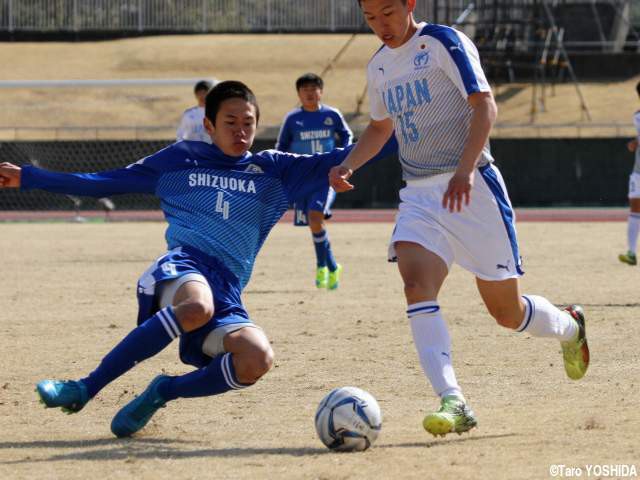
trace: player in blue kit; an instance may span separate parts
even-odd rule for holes
[[[78,381],[45,380],[37,384],[38,395],[47,407],[59,407],[70,413],[78,412],[108,384],[129,370],[136,364],[159,353],[176,337],[180,337],[180,358],[184,363],[195,366],[196,370],[180,376],[158,375],[142,394],[123,407],[112,420],[111,430],[118,437],[130,436],[145,426],[157,409],[178,398],[209,396],[251,386],[272,367],[273,353],[266,335],[250,318],[242,303],[241,292],[249,281],[255,258],[267,235],[286,210],[290,202],[326,186],[328,170],[345,159],[348,149],[303,157],[271,150],[253,155],[248,151],[253,142],[259,115],[258,103],[250,89],[240,82],[229,81],[218,84],[207,96],[205,125],[213,143],[186,141],[179,142],[122,169],[90,174],[70,174],[45,171],[31,166],[18,167],[9,163],[0,163],[0,188],[19,187],[23,190],[40,189],[52,192],[99,197],[125,193],[145,193],[158,195],[168,225],[166,236],[169,251],[152,264],[139,280],[137,293],[139,302],[138,325],[105,356],[93,372]]]
[[[331,151],[336,147],[347,147],[352,143],[353,135],[339,110],[321,103],[324,84],[322,78],[312,73],[306,73],[296,80],[296,89],[301,105],[286,115],[281,128],[276,146],[277,150],[301,154],[313,154]],[[319,288],[337,289],[343,267],[334,258],[324,222],[331,217],[331,207],[335,199],[335,191],[329,187],[324,187],[303,199],[297,200],[294,206],[294,224],[298,226],[308,225],[311,231],[316,254],[317,266],[315,284]]]

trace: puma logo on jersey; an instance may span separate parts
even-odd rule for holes
[[[383,76],[385,73],[384,67],[378,67],[378,69],[382,74]]]
[[[251,164],[247,166],[247,167],[244,171],[245,173],[249,173],[262,174],[264,173],[263,169],[257,165],[253,164]]]
[[[449,47],[449,50],[453,52],[453,51],[458,50],[461,52],[463,51],[461,43],[460,42],[456,45],[452,46]]]

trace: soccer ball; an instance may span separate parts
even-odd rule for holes
[[[382,421],[382,415],[379,405],[373,396],[364,390],[354,387],[341,387],[333,390],[320,402],[315,417],[315,427],[320,440],[330,449],[336,451],[364,451],[374,443],[381,429]]]

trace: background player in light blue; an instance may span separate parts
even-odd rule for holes
[[[304,157],[273,151],[266,151],[253,155],[248,151],[253,142],[259,115],[258,103],[250,89],[240,82],[229,81],[218,84],[207,96],[205,126],[213,142],[181,141],[122,169],[90,174],[71,174],[50,172],[31,166],[18,167],[8,163],[0,163],[0,188],[19,187],[24,190],[38,188],[52,192],[100,197],[124,193],[148,193],[158,195],[168,225],[166,236],[169,251],[152,264],[138,281],[139,324],[106,355],[94,371],[78,381],[43,380],[36,389],[47,407],[59,407],[70,413],[80,411],[101,389],[140,362],[160,352],[176,337],[180,337],[180,356],[182,361],[198,369],[180,376],[158,375],[142,394],[122,408],[113,419],[111,429],[118,437],[129,436],[144,427],[158,408],[177,398],[208,396],[251,386],[272,367],[273,354],[267,335],[252,322],[239,297],[250,277],[256,256],[270,230],[282,216],[291,202],[327,185],[328,170],[346,158],[347,149]]]
[[[286,115],[281,128],[276,146],[277,150],[301,154],[310,154],[327,152],[337,147],[346,147],[352,143],[353,135],[339,110],[321,103],[324,84],[322,78],[312,73],[306,73],[296,80],[296,89],[301,105]],[[306,198],[296,201],[294,205],[294,224],[298,226],[310,226],[317,259],[316,286],[322,288],[337,289],[342,268],[334,258],[324,222],[331,217],[331,207],[335,199],[335,190],[323,187]]]

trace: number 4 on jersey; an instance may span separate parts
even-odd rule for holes
[[[215,211],[222,214],[223,219],[227,220],[229,217],[230,209],[230,205],[228,201],[224,201],[224,192],[219,191],[217,195],[217,199],[216,204]]]

